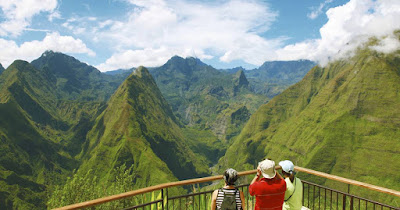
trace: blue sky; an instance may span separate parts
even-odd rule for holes
[[[12,0],[0,0],[0,45],[3,49],[0,53],[0,62],[6,67],[18,58],[29,61],[38,58],[46,49],[66,53],[103,71],[135,67],[142,65],[150,67],[161,65],[174,55],[185,57],[194,56],[217,68],[229,68],[240,66],[250,69],[259,66],[266,61],[308,59],[324,64],[335,58],[349,56],[353,49],[365,42],[371,36],[381,37],[382,41],[374,49],[383,52],[390,52],[400,47],[398,40],[392,34],[393,30],[400,29],[400,1],[396,0],[226,0],[219,1],[177,0]]]

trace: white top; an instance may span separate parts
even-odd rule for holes
[[[299,178],[295,177],[295,179],[293,183],[291,182],[289,177],[285,179],[285,180],[287,188],[285,194],[285,201],[283,205],[283,210],[290,209],[296,210],[300,210],[302,207],[302,196],[303,188],[301,180]]]

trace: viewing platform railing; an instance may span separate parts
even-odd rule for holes
[[[78,209],[93,207],[115,201],[126,199],[131,199],[136,198],[133,206],[128,203],[122,209],[146,209],[150,210],[157,209],[197,209],[201,210],[210,209],[211,197],[213,190],[208,190],[201,192],[195,192],[184,195],[170,195],[167,190],[176,187],[189,186],[207,182],[211,182],[223,179],[222,175],[217,175],[203,178],[199,178],[161,184],[119,194],[93,200],[57,208],[57,210]],[[302,180],[303,186],[303,206],[312,209],[388,209],[400,210],[400,206],[392,206],[356,196],[349,193],[351,186],[358,186],[366,189],[383,193],[389,196],[393,196],[399,198],[400,203],[400,192],[395,190],[385,188],[341,177],[296,166],[295,171],[301,172],[340,182],[348,185],[348,192],[344,192]],[[245,203],[246,209],[254,209],[255,198],[249,195],[248,187],[249,183],[236,186],[245,194]],[[241,177],[256,174],[257,170],[252,170],[237,173]],[[146,197],[145,193],[151,193],[151,195]],[[275,168],[280,170],[280,165]]]

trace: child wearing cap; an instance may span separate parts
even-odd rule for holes
[[[286,186],[286,190],[284,199],[283,210],[292,209],[296,210],[300,210],[302,207],[302,193],[303,189],[301,181],[299,178],[295,177],[296,172],[294,170],[294,165],[291,161],[287,160],[282,161],[278,163],[282,168],[282,173],[285,178]]]
[[[276,210],[282,210],[286,188],[286,183],[279,173],[276,173],[275,168],[275,162],[269,159],[267,159],[259,163],[257,170],[257,175],[252,181],[249,187],[249,192],[251,196],[256,196],[255,210],[263,209]]]

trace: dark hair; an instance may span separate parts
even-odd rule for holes
[[[288,176],[293,184],[294,180],[295,177],[296,173],[296,172],[291,170],[291,171],[288,172],[290,173],[283,171],[285,170],[282,170],[282,174]]]
[[[237,171],[231,168],[227,169],[224,173],[224,179],[226,183],[226,184],[230,185],[234,185],[234,184],[238,178]]]

